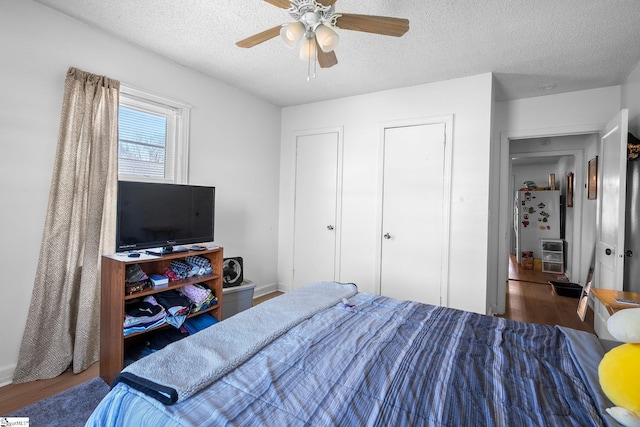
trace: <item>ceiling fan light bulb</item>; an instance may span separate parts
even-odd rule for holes
[[[293,48],[297,45],[304,35],[306,30],[303,24],[299,21],[296,21],[283,26],[280,32],[281,37],[284,42],[289,48]]]
[[[325,25],[321,24],[317,26],[315,31],[316,37],[320,46],[321,50],[326,53],[333,51],[336,48],[339,41],[339,35],[332,29]]]
[[[305,37],[303,41],[300,46],[299,56],[301,60],[307,60],[311,59],[315,60],[316,56],[316,43],[314,37],[308,38],[310,37]]]

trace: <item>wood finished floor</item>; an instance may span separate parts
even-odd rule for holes
[[[506,309],[503,317],[520,321],[549,325],[559,325],[594,333],[593,311],[589,308],[585,317],[585,321],[581,321],[577,314],[578,298],[574,298],[557,295],[548,281],[557,279],[558,275],[532,270],[523,270],[516,263],[514,257],[510,257],[509,279],[507,289]]]
[[[585,322],[581,322],[576,314],[577,298],[562,297],[555,294],[547,281],[557,276],[529,270],[522,270],[511,261],[506,300],[506,311],[503,317],[514,320],[551,325],[560,325],[582,330],[593,332],[593,314],[590,309]],[[99,366],[97,362],[81,374],[74,374],[69,371],[53,379],[36,381],[23,384],[10,384],[0,388],[0,416],[6,415],[23,407],[80,384],[93,378],[99,376]],[[283,292],[274,292],[254,299],[253,306],[281,294]]]

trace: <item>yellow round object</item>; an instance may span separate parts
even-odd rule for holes
[[[616,347],[605,354],[599,365],[598,371],[600,384],[604,392],[611,401],[616,405],[628,409],[640,417],[640,344],[632,344],[628,343],[620,346]]]

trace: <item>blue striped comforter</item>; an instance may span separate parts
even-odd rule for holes
[[[187,400],[168,407],[123,384],[118,384],[98,407],[87,424],[93,426],[237,426],[559,426],[605,426],[597,404],[572,357],[566,337],[558,328],[523,323],[451,309],[360,293],[348,300],[356,306],[350,308],[340,304],[318,313],[266,346],[241,366]]]

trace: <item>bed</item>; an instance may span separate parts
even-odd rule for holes
[[[597,366],[605,350],[595,335],[570,329],[524,323],[452,309],[358,292],[354,285],[324,282],[309,285],[265,302],[173,344],[125,368],[87,422],[88,426],[202,426],[210,425],[257,426],[509,426],[534,425],[557,426],[617,426],[603,409],[612,406],[598,386]]]

